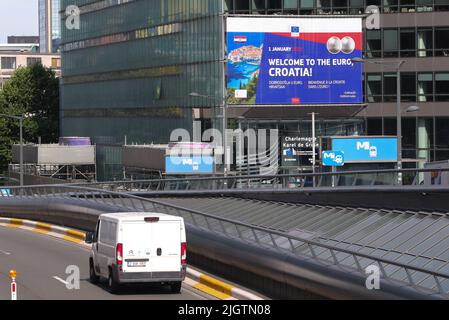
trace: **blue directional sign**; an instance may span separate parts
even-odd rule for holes
[[[397,162],[397,139],[394,137],[357,137],[345,138],[332,138],[332,149],[344,152],[345,160],[346,163],[358,163],[381,162]]]
[[[322,156],[323,167],[324,166],[344,166],[345,162],[344,155],[344,153],[340,151],[323,151]]]
[[[214,158],[210,156],[188,156],[184,157],[172,156],[167,156],[165,160],[166,160],[166,174],[211,174],[214,172]]]

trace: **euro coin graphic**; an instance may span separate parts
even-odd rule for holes
[[[341,40],[337,37],[334,36],[334,37],[329,38],[328,42],[327,43],[327,48],[330,53],[335,54],[339,53],[342,49],[342,44]]]
[[[354,39],[348,36],[345,36],[341,41],[342,46],[342,50],[345,54],[349,54],[353,52],[355,49],[355,43]]]

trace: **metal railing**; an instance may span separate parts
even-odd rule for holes
[[[64,199],[77,199],[81,201],[92,201],[97,203],[113,205],[132,211],[160,212],[183,217],[187,223],[204,230],[242,241],[270,250],[274,250],[300,257],[305,257],[330,265],[334,265],[348,272],[358,272],[361,277],[366,277],[365,271],[368,266],[375,265],[380,269],[382,279],[398,286],[408,286],[424,294],[440,296],[444,298],[449,298],[449,274],[417,266],[367,254],[353,250],[346,249],[312,240],[291,235],[287,233],[226,218],[164,202],[159,200],[144,198],[129,194],[80,186],[54,185],[52,186],[16,187],[11,187],[11,193],[0,196],[0,201],[6,201],[10,198],[29,199],[41,197]]]
[[[403,183],[401,187],[421,185],[423,184],[425,174],[449,172],[449,169],[403,169],[401,170],[390,169],[386,170],[366,170],[335,172],[307,173],[289,174],[267,175],[239,175],[223,177],[207,177],[173,178],[127,181],[117,181],[76,184],[70,185],[83,186],[87,186],[104,190],[133,192],[144,191],[197,190],[217,190],[240,189],[301,189],[313,187],[313,180],[315,180],[315,188],[330,188],[364,186],[397,186],[397,178],[398,174],[402,175]]]

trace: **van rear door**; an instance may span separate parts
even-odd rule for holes
[[[121,240],[123,247],[123,272],[151,272],[150,258],[156,253],[152,251],[151,244],[151,224],[143,221],[127,221],[122,223],[120,228]]]
[[[152,228],[152,240],[151,244],[152,252],[151,266],[152,272],[158,273],[167,272],[180,272],[181,268],[181,220],[170,220],[165,218],[151,224]]]
[[[123,272],[151,272],[155,273],[176,272],[180,272],[181,268],[181,220],[171,220],[165,218],[146,221],[137,221],[133,222],[129,221],[123,222],[121,226],[121,239],[123,246]],[[153,277],[158,277],[158,275],[153,275]]]

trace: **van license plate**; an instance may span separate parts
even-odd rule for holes
[[[129,262],[127,263],[128,267],[146,267],[146,262]]]

